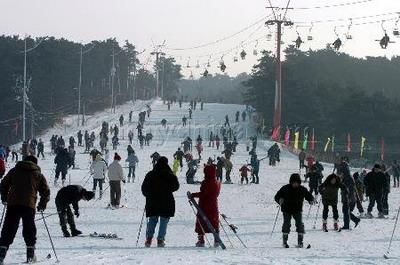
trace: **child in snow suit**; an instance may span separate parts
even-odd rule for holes
[[[216,165],[205,165],[204,171],[205,177],[201,184],[200,192],[191,194],[193,198],[199,198],[199,206],[203,211],[218,234],[219,231],[219,223],[218,198],[220,191],[220,182],[217,181],[216,176]],[[204,247],[205,243],[204,238],[204,233],[211,233],[202,218],[197,214],[196,226],[195,230],[198,235],[198,242],[196,243],[196,247]],[[213,246],[218,247],[218,243],[216,241]]]
[[[303,248],[303,239],[305,231],[304,226],[302,219],[302,214],[303,202],[305,198],[312,205],[314,201],[314,198],[310,192],[303,186],[301,184],[301,180],[300,175],[295,173],[291,175],[290,179],[289,184],[283,186],[277,193],[274,198],[276,202],[280,205],[284,220],[282,228],[283,238],[283,245],[286,249],[290,246],[287,244],[288,236],[290,232],[291,220],[292,216],[295,221],[296,225],[296,230],[298,234],[298,247]]]
[[[318,193],[318,187],[321,183],[321,179],[322,179],[321,175],[318,173],[317,173],[315,165],[310,168],[310,171],[306,174],[305,178],[306,180],[309,179],[309,190],[312,194],[314,193],[317,197]]]
[[[249,182],[248,177],[248,172],[251,170],[245,165],[243,165],[239,170],[241,173],[241,184],[243,184],[243,181],[246,180],[246,184],[250,183]]]
[[[341,182],[339,176],[332,174],[327,177],[325,181],[320,185],[319,190],[322,196],[323,210],[323,230],[327,233],[327,221],[329,210],[329,206],[332,207],[334,223],[334,229],[337,230],[339,229],[338,224],[339,215],[337,206],[338,202],[338,193],[339,189],[345,189],[344,185]]]

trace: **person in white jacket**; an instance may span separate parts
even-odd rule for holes
[[[119,153],[115,153],[114,157],[114,161],[109,165],[108,171],[108,175],[110,187],[110,200],[111,208],[119,208],[120,204],[121,192],[121,180],[124,184],[125,183],[125,179],[122,166],[120,165],[121,157],[117,154]]]
[[[103,189],[103,183],[105,180],[105,175],[107,171],[107,166],[100,154],[98,154],[95,159],[92,163],[90,169],[91,172],[93,176],[93,191],[95,194],[98,183],[100,191],[99,195],[99,199],[100,198],[102,197]]]

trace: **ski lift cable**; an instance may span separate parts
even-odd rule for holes
[[[164,48],[167,50],[176,51],[190,50],[202,48],[209,46],[214,45],[218,43],[232,38],[244,32],[265,21],[265,19],[267,19],[272,16],[270,15],[266,16],[264,16],[253,23],[244,28],[237,32],[232,34],[216,40],[211,42],[201,44],[196,46],[183,48],[177,48],[173,47],[167,48],[169,47]]]
[[[329,8],[344,7],[354,5],[369,3],[374,1],[376,0],[359,0],[361,1],[356,1],[341,3],[329,5],[320,6],[304,7],[294,7],[290,8],[296,10],[303,10],[320,9]]]

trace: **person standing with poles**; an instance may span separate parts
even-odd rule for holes
[[[121,191],[121,180],[124,184],[125,183],[125,179],[122,166],[120,164],[121,157],[116,152],[114,156],[114,161],[109,165],[108,174],[109,181],[110,187],[110,204],[111,209],[117,209],[120,207]]]
[[[134,150],[133,149],[129,151],[128,152],[128,156],[126,160],[125,160],[128,164],[129,168],[128,179],[128,184],[130,181],[132,177],[132,182],[136,181],[135,180],[135,170],[137,165],[139,161],[138,157],[136,155]]]
[[[173,193],[179,189],[179,183],[177,177],[173,174],[171,169],[168,164],[168,159],[165,157],[160,157],[154,166],[153,170],[146,175],[141,187],[142,193],[146,198],[146,217],[148,217],[145,247],[151,247],[156,225],[160,220],[159,230],[157,240],[157,247],[165,247],[165,237],[168,223],[171,217],[173,217],[175,213],[175,202]]]
[[[42,174],[40,168],[37,164],[37,158],[33,156],[26,156],[23,161],[17,163],[15,167],[9,171],[2,181],[0,187],[1,198],[3,205],[7,205],[7,209],[0,239],[0,264],[3,264],[7,252],[14,239],[19,226],[20,219],[22,219],[23,227],[23,235],[27,248],[26,256],[28,264],[36,261],[35,251],[36,239],[35,212],[38,192],[40,197],[37,209],[40,213],[44,211],[50,198],[50,191],[46,179]]]
[[[90,170],[93,176],[93,190],[94,194],[96,192],[97,184],[99,185],[99,199],[101,199],[103,194],[103,184],[105,180],[105,175],[107,170],[107,166],[100,154],[97,154],[96,158],[92,163],[90,169]]]
[[[274,198],[276,202],[280,205],[284,220],[282,228],[283,238],[283,248],[289,248],[288,242],[288,236],[290,232],[291,222],[292,216],[295,220],[296,226],[296,231],[298,234],[298,247],[301,248],[303,247],[303,240],[305,231],[304,228],[304,224],[302,219],[303,202],[305,198],[310,204],[314,204],[314,198],[310,192],[303,186],[301,184],[301,178],[299,174],[295,173],[290,176],[289,184],[283,186],[277,193]]]

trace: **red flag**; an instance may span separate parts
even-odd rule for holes
[[[285,134],[285,145],[288,146],[289,146],[290,140],[290,130],[288,127]]]
[[[279,141],[280,135],[280,127],[278,126],[279,127],[275,127],[273,130],[272,134],[271,139],[275,141]]]
[[[349,133],[347,136],[347,152],[351,152],[352,147],[351,142],[351,136]]]
[[[385,144],[383,136],[381,139],[381,161],[384,161],[385,149]]]
[[[311,150],[313,150],[314,152],[315,148],[315,140],[316,142],[315,137],[315,133],[313,128],[313,131],[311,141]]]

